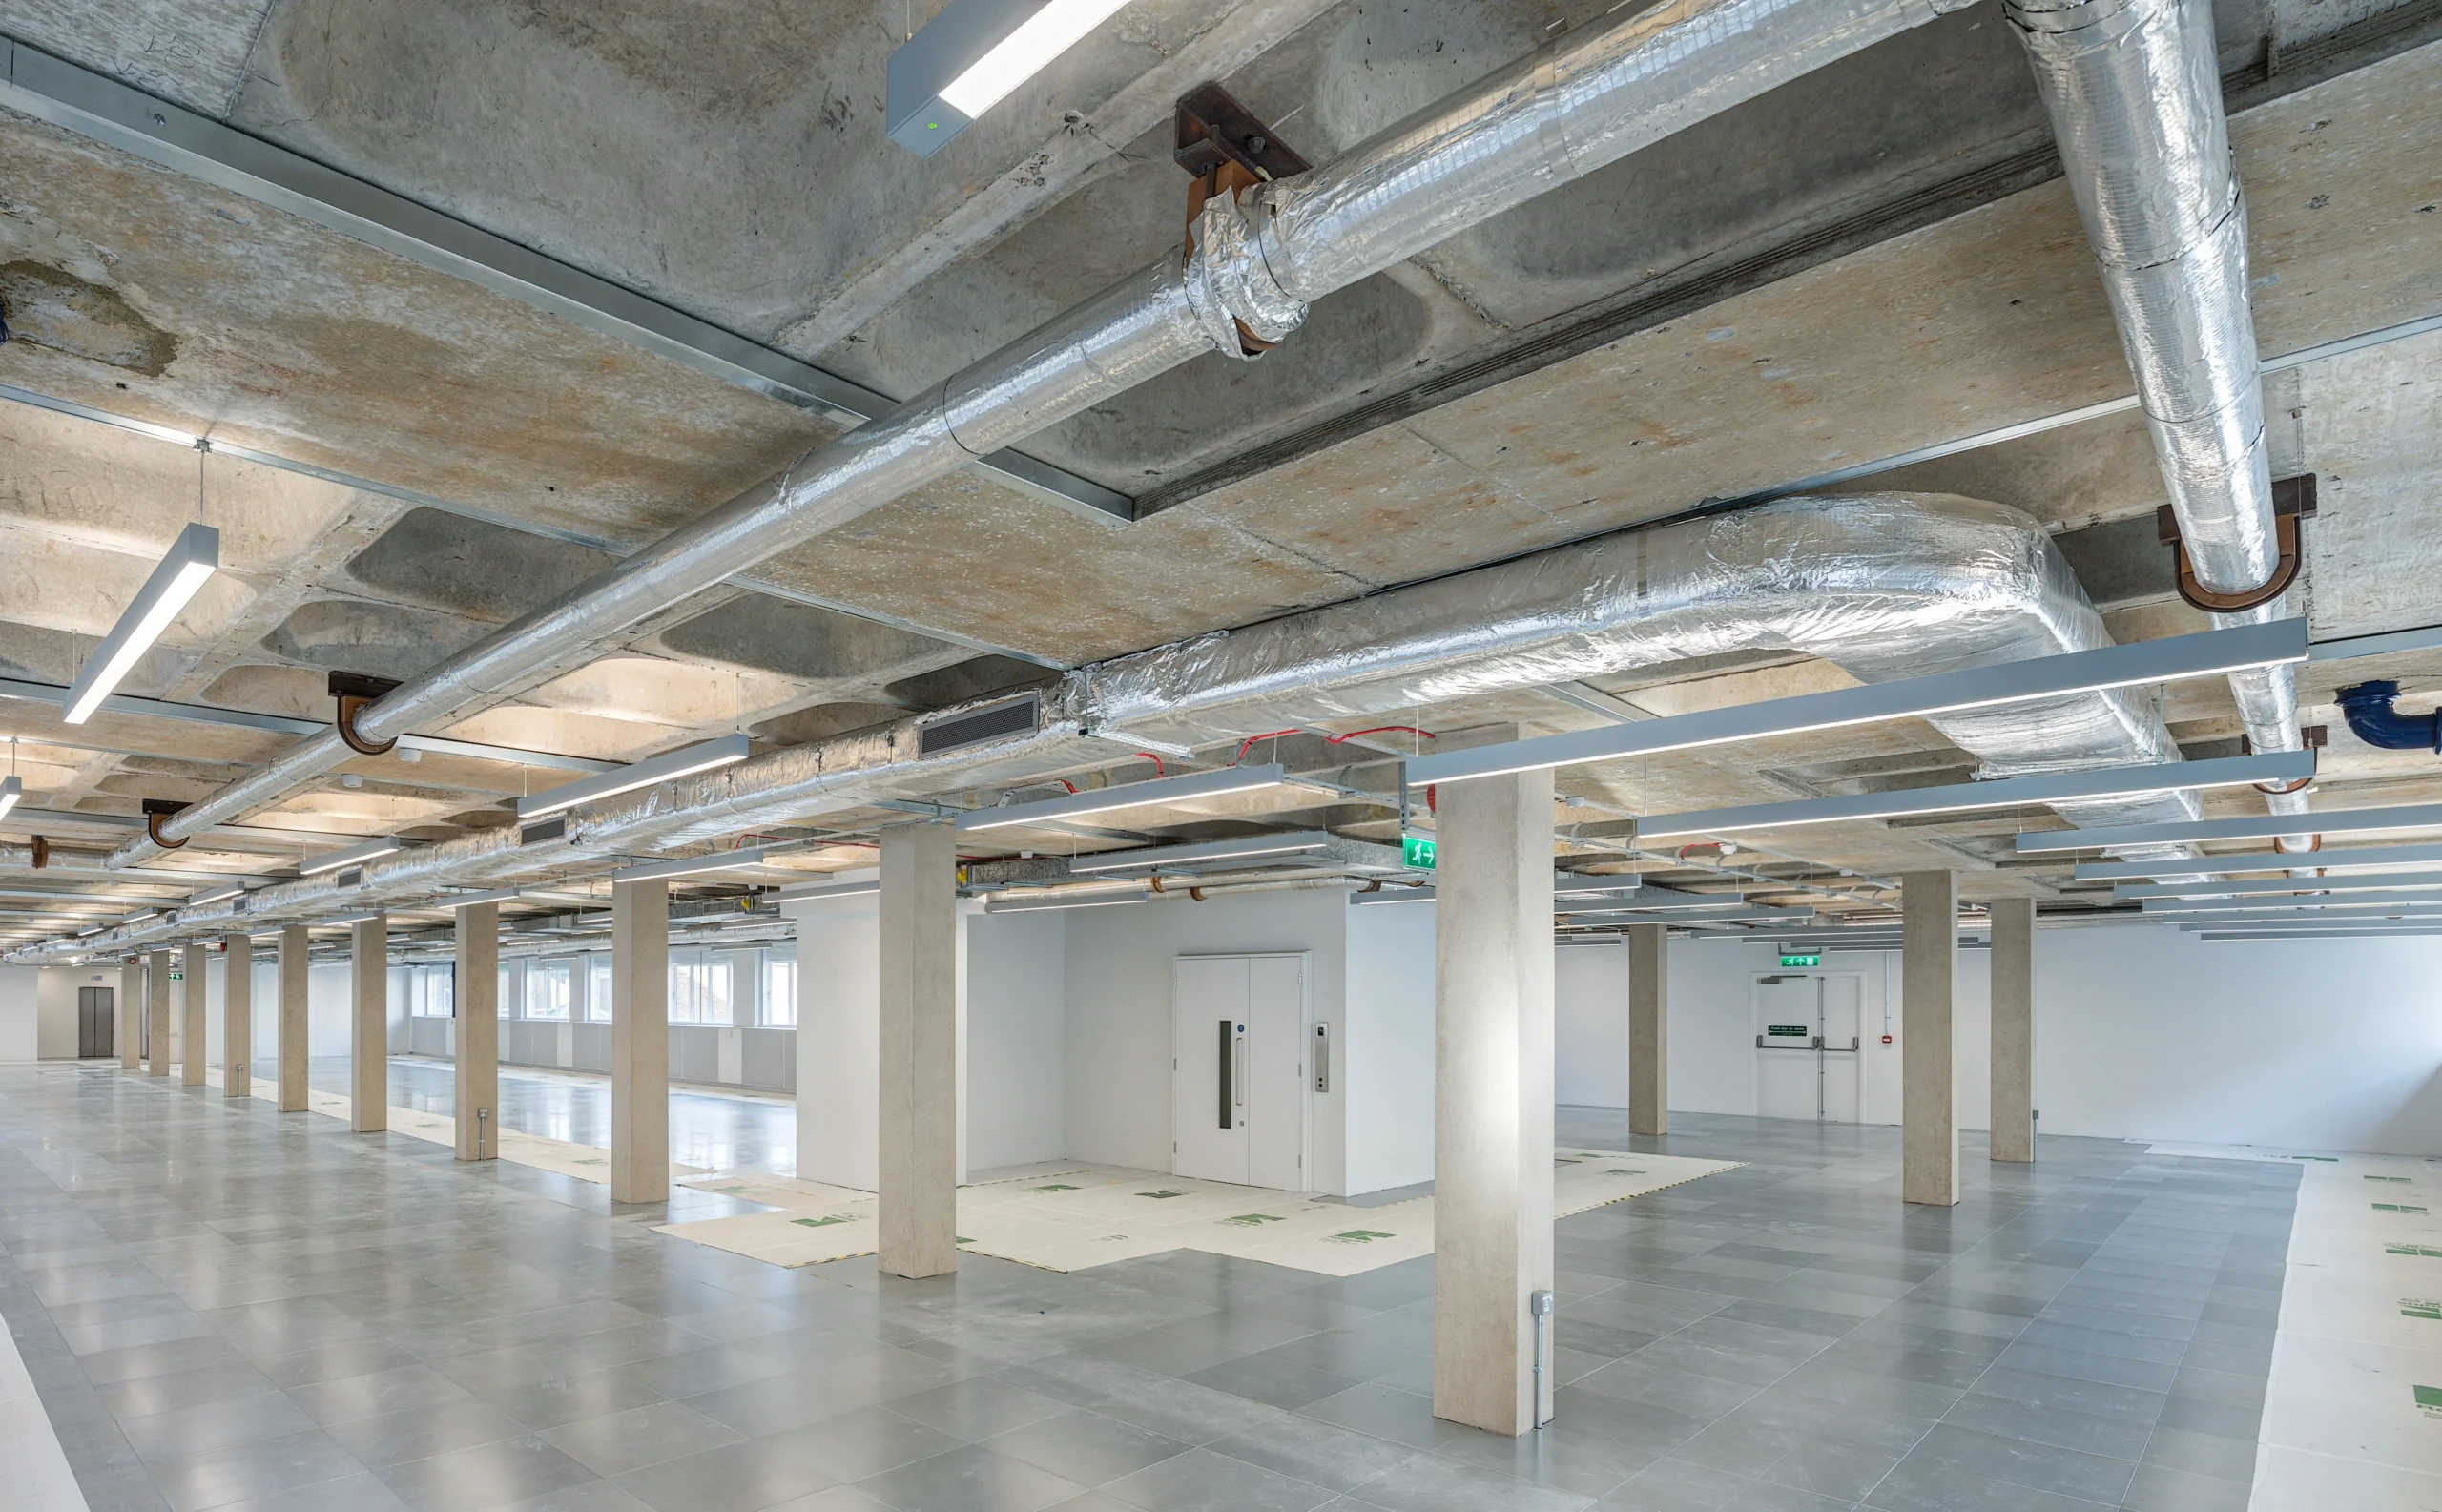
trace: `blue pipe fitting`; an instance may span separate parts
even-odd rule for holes
[[[2442,711],[2422,715],[2403,715],[2392,707],[2400,687],[2395,681],[2373,680],[2340,690],[2336,697],[2350,730],[2365,743],[2378,748],[2395,750],[2431,750],[2442,756]]]

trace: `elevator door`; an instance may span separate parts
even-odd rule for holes
[[[87,986],[78,988],[78,1057],[88,1059],[114,1056],[114,990],[108,987]]]
[[[1304,1072],[1306,1020],[1303,956],[1179,957],[1174,973],[1174,1174],[1290,1191],[1306,1191],[1307,1082]]]

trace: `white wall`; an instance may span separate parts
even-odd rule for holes
[[[1627,1025],[1629,946],[1623,941],[1599,944],[1575,944],[1556,947],[1555,991],[1556,1100],[1559,1104],[1624,1108],[1627,1105],[1629,1058]]]
[[[1332,1121],[1334,1131],[1345,1129],[1344,1158],[1336,1170],[1325,1161],[1321,1138],[1329,1097],[1316,1096],[1317,1173],[1319,1189],[1343,1194],[1367,1192],[1430,1180],[1433,1174],[1435,1071],[1435,945],[1433,906],[1420,904],[1341,906],[1347,937],[1347,984],[1342,1024],[1336,1024],[1333,1087],[1346,1096]]]
[[[308,1017],[308,1057],[349,1055],[352,1039],[352,966],[346,962],[311,963],[307,975]],[[272,1047],[276,1055],[276,1036]]]
[[[1059,913],[974,914],[966,915],[967,997],[965,1043],[967,1163],[978,1170],[1061,1159],[1066,1154],[1066,926]]]
[[[42,968],[31,966],[0,966],[0,1063],[32,1061],[38,1056],[39,996]]]
[[[1342,1022],[1348,967],[1345,896],[1335,891],[1309,891],[1065,910],[1067,969],[1067,1157],[1167,1172],[1171,1163],[1172,961],[1180,954],[1310,953],[1309,989],[1314,1019],[1335,1024]],[[1316,1190],[1337,1192],[1345,1172],[1325,1168],[1320,1138],[1314,1154]]]
[[[2172,927],[2109,927],[2040,930],[2037,947],[2036,1102],[2045,1133],[2442,1156],[2442,993],[2426,942],[2418,939],[2205,943]],[[1752,979],[1778,966],[1769,945],[1679,941],[1670,954],[1670,1107],[1677,1110],[1746,1114],[1753,1112]],[[1624,1106],[1625,1026],[1600,968],[1563,949],[1559,1057],[1562,1100]],[[1825,956],[1825,970],[1859,972],[1864,986],[1869,1122],[1897,1123],[1900,1045],[1881,1046],[1885,987],[1894,1040],[1906,1031],[1895,954],[1877,952]],[[1990,953],[1962,950],[1955,1004],[1960,1127],[1989,1126]]]
[[[118,976],[115,966],[97,969],[89,965],[42,967],[37,995],[37,1053],[41,1059],[76,1059],[80,1043],[80,1017],[77,1005],[79,989],[90,986],[102,986],[112,990],[113,1048],[115,1052]]]
[[[877,898],[868,895],[784,903],[781,910],[795,921],[797,956],[797,1170],[800,1178],[869,1191],[879,1184],[879,933]]]

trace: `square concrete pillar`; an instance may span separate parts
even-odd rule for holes
[[[279,941],[279,1001],[277,1021],[278,1110],[283,1112],[307,1111],[309,1081],[309,933],[306,925],[294,923],[281,926]]]
[[[920,1278],[955,1271],[958,1152],[957,919],[955,831],[947,824],[932,823],[885,830],[880,839],[880,993],[879,1268],[886,1274]]]
[[[240,931],[224,938],[223,1042],[224,1095],[231,1098],[252,1097],[251,997],[253,958],[251,937]]]
[[[453,986],[456,1157],[462,1160],[494,1159],[498,1153],[498,903],[485,902],[456,909],[455,982]]]
[[[1960,1199],[1955,1053],[1955,993],[1956,970],[1956,890],[1955,874],[1947,871],[1911,872],[1902,875],[1902,1055],[1903,1198],[1912,1203],[1951,1207]]]
[[[1436,915],[1436,1031],[1434,1409],[1437,1416],[1498,1434],[1527,1434],[1549,1410],[1549,1374],[1542,1401],[1536,1400],[1531,1295],[1552,1286],[1554,1114],[1553,780],[1547,770],[1445,784],[1439,789]]]
[[[360,1132],[384,1131],[387,1126],[387,916],[378,913],[351,925],[351,986],[350,1085],[352,1130]]]
[[[182,973],[180,999],[181,1026],[177,1050],[180,1061],[182,1086],[203,1086],[206,1064],[206,976],[208,960],[206,943],[199,940],[186,942],[181,950]]]
[[[1660,1136],[1667,1132],[1667,926],[1638,923],[1629,927],[1629,1129],[1633,1134]]]
[[[611,1197],[614,1203],[659,1203],[668,1201],[670,1179],[669,1135],[668,882],[657,879],[617,885],[613,896],[611,1096]]]
[[[122,963],[118,989],[117,1046],[121,1068],[139,1069],[143,1060],[144,993],[144,970],[139,963],[130,961]]]
[[[2035,1160],[2033,1086],[2034,1030],[2033,1026],[2035,900],[2010,899],[1991,901],[1991,1122],[1990,1157],[1993,1161],[2024,1163]]]
[[[164,948],[149,952],[146,963],[147,980],[146,999],[147,1008],[147,1075],[167,1076],[171,1055],[171,990],[172,953]]]

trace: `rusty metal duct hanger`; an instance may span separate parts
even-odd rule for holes
[[[1324,168],[1209,201],[1198,217],[1193,259],[1166,258],[912,400],[803,456],[782,472],[359,709],[352,731],[369,744],[453,722],[611,648],[643,619],[990,453],[1212,350],[1243,354],[1240,332],[1269,343],[1296,329],[1310,302],[1660,139],[1965,4],[1967,0],[1675,0],[1566,37],[1392,127]],[[329,731],[167,818],[159,832],[171,842],[287,799],[348,757],[348,744]],[[139,840],[114,853],[117,866],[155,854]]]

